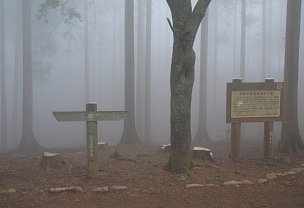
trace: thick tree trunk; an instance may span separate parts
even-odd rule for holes
[[[121,139],[119,144],[135,144],[142,143],[138,136],[135,127],[135,101],[134,90],[135,92],[134,83],[134,26],[134,0],[125,0],[125,109],[130,111],[128,118],[124,122],[124,127]]]
[[[171,72],[171,139],[171,155],[169,163],[171,169],[175,171],[185,171],[191,168],[192,155],[191,154],[191,107],[192,91],[194,79],[194,72],[195,54],[193,50],[189,48],[186,52],[182,44],[174,44]],[[184,72],[182,72],[178,69],[183,69]]]
[[[19,145],[19,150],[22,151],[30,152],[41,148],[37,142],[34,136],[33,131],[33,102],[32,79],[32,51],[31,28],[31,0],[23,0],[22,3],[23,25],[23,117],[22,136],[21,141]]]
[[[1,150],[6,152],[7,148],[7,117],[6,100],[7,102],[6,93],[6,62],[5,55],[6,51],[5,42],[5,7],[4,0],[0,1],[0,74],[1,92],[0,90],[1,96],[1,112],[0,110],[1,116],[1,129],[0,127],[1,133]]]
[[[195,54],[193,47],[194,40],[199,26],[210,2],[210,0],[199,0],[193,10],[192,9],[191,0],[166,0],[169,6],[172,14],[173,26],[169,20],[169,23],[174,35],[173,52],[172,57],[170,82],[171,92],[171,134],[170,138],[171,142],[171,153],[169,162],[166,167],[170,170],[178,172],[183,172],[189,170],[192,165],[191,142],[191,105],[192,91],[194,79],[194,74]]]
[[[282,129],[281,138],[279,142],[278,150],[281,152],[288,153],[302,151],[304,150],[304,146],[299,132],[298,115],[298,76],[299,54],[300,23],[301,21],[301,0],[288,0],[287,5],[286,35],[285,48],[285,55],[284,78],[285,83],[284,87],[284,111]]]

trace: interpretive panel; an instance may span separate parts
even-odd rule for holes
[[[227,123],[257,122],[278,121],[282,119],[283,92],[283,83],[281,82],[277,83],[272,82],[268,83],[227,83]]]

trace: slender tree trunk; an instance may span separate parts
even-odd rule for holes
[[[33,94],[32,85],[33,81],[32,76],[32,48],[31,25],[31,0],[22,0],[22,17],[23,22],[22,26],[23,34],[23,103],[22,136],[21,141],[19,145],[19,150],[29,152],[33,151],[40,148],[40,146],[37,142],[34,136],[33,129]]]
[[[272,2],[272,0],[269,0],[269,19],[268,32],[269,30],[268,35],[269,33],[268,42],[268,53],[267,55],[265,54],[268,60],[267,61],[267,76],[266,78],[270,76],[271,67],[272,65],[272,60],[271,62],[272,58],[271,56],[272,54],[272,5],[273,7]]]
[[[145,73],[145,128],[144,141],[147,145],[152,143],[151,132],[151,26],[151,22],[152,4],[152,0],[147,0],[146,9],[146,52]]]
[[[134,0],[125,0],[125,108],[130,111],[128,118],[124,122],[124,127],[121,139],[119,144],[136,144],[141,143],[141,141],[137,134],[135,127],[135,101],[134,90],[135,92],[134,83],[134,65],[135,67],[134,60]]]
[[[6,52],[5,39],[5,10],[4,5],[5,7],[5,2],[6,1],[2,0],[0,2],[0,69],[1,95],[1,124],[1,150],[6,152],[7,148],[7,122],[6,95],[6,60],[5,56]]]
[[[216,96],[218,92],[218,85],[217,81],[218,77],[218,36],[218,1],[214,1],[214,12],[213,17],[214,21],[213,36],[214,34],[213,51],[213,62],[212,75],[213,79],[212,84],[213,84],[212,91],[212,98],[213,108],[214,114],[213,119],[214,125],[217,121],[218,115],[218,111],[219,105],[217,99],[218,101],[218,96]]]
[[[20,52],[21,46],[21,20],[20,15],[21,11],[20,6],[22,1],[18,0],[16,1],[17,9],[16,15],[17,13],[16,22],[16,34],[15,55],[14,78],[13,99],[13,109],[12,126],[18,126],[19,122],[20,105],[20,81],[21,83],[20,76],[20,68],[21,50]],[[18,129],[20,128],[13,128],[12,131],[12,138],[16,141],[18,137]]]
[[[233,38],[234,36],[233,45],[233,77],[236,77],[237,75],[237,58],[236,54],[237,48],[237,41],[238,43],[237,38],[237,12],[238,0],[234,0],[234,17],[233,15],[234,19],[234,23]]]
[[[194,142],[196,143],[200,143],[210,141],[210,138],[208,134],[207,127],[207,81],[208,53],[208,13],[206,13],[204,20],[203,20],[201,25],[201,29],[200,58],[200,73],[199,94],[199,113],[198,130]]]
[[[287,12],[286,29],[285,52],[284,79],[284,111],[281,138],[279,142],[278,150],[281,152],[288,153],[302,151],[304,150],[304,146],[300,134],[299,130],[298,117],[298,77],[299,55],[299,48],[301,17],[301,0],[287,0]]]
[[[172,171],[181,172],[189,170],[192,166],[191,143],[191,103],[194,75],[195,53],[193,49],[194,40],[199,26],[204,16],[210,2],[210,0],[198,0],[193,10],[192,9],[191,0],[167,0],[172,15],[173,25],[170,23],[174,36],[173,50],[171,68],[170,86],[171,92],[171,115],[170,119],[171,123],[171,134],[170,138],[171,142],[171,153],[167,168]]]
[[[269,75],[267,68],[267,59],[266,55],[267,49],[267,43],[266,39],[267,35],[266,28],[267,30],[266,17],[267,1],[263,1],[262,16],[262,32],[263,30],[262,37],[262,55],[262,61],[263,77],[264,79],[268,77]]]
[[[84,2],[84,45],[85,49],[84,50],[84,59],[85,77],[85,103],[90,102],[90,79],[89,58],[89,36],[88,17],[88,4],[87,0],[82,1]]]
[[[136,90],[137,94],[136,99],[136,122],[137,126],[139,130],[140,131],[144,130],[144,88],[145,74],[144,76],[145,70],[145,58],[146,60],[145,53],[145,5],[146,0],[138,0],[137,11],[138,11],[137,18],[137,69],[137,73],[136,75],[137,79]]]
[[[116,32],[117,34],[117,5],[116,1],[114,5],[113,22],[113,41],[112,58],[112,67],[113,71],[112,80],[112,88],[113,94],[112,92],[113,99],[112,97],[114,107],[116,108],[117,106],[117,84],[118,86],[117,79],[117,59],[116,57],[117,53],[117,46],[116,41],[117,37]]]
[[[245,77],[246,77],[245,73],[246,61],[246,1],[248,0],[242,0],[241,7],[241,42],[240,59],[240,75],[243,81],[244,83],[245,81]]]

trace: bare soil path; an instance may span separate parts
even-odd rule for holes
[[[51,208],[82,207],[89,208],[110,207],[151,208],[172,207],[176,208],[195,207],[211,208],[215,207],[226,208],[240,207],[245,208],[264,208],[268,207],[279,208],[304,208],[304,171],[300,170],[294,173],[282,175],[263,183],[258,182],[259,179],[267,179],[267,174],[274,173],[285,173],[295,168],[302,168],[304,161],[304,153],[286,158],[278,156],[270,160],[261,159],[262,155],[262,147],[260,142],[244,141],[242,147],[242,159],[237,161],[228,160],[229,142],[223,142],[213,143],[206,146],[212,149],[216,157],[215,162],[194,161],[194,169],[186,173],[177,174],[162,170],[168,159],[168,153],[161,153],[159,146],[129,146],[111,147],[112,151],[107,153],[101,152],[99,156],[99,180],[91,181],[87,178],[86,169],[86,156],[85,149],[69,150],[61,150],[62,155],[74,166],[70,175],[65,168],[44,170],[39,167],[41,153],[28,156],[11,153],[0,155],[0,206],[2,208],[12,207],[17,208]],[[70,187],[77,186],[82,188],[83,192],[72,192],[50,193],[49,188]],[[124,159],[114,159],[109,157],[116,149]],[[247,182],[242,184],[226,186],[224,182],[231,181]],[[93,191],[101,187],[107,187],[109,190],[101,193]],[[195,184],[200,186],[192,188],[185,188],[190,184]],[[10,189],[17,191],[14,193],[1,193]],[[117,190],[115,186],[121,188]]]

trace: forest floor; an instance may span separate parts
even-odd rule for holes
[[[44,170],[39,166],[41,159],[41,153],[30,155],[23,155],[12,152],[0,155],[0,208],[12,207],[17,208],[64,208],[68,207],[103,208],[107,207],[142,208],[174,208],[183,208],[190,207],[211,208],[215,207],[224,208],[241,207],[266,208],[270,207],[277,208],[304,208],[304,153],[287,157],[277,155],[272,159],[262,159],[263,148],[262,141],[242,141],[242,158],[238,160],[227,159],[230,146],[228,141],[224,141],[207,144],[206,148],[211,148],[215,157],[215,162],[207,162],[200,160],[195,160],[193,169],[186,173],[171,173],[162,169],[168,160],[169,154],[160,152],[160,146],[112,146],[110,152],[99,152],[99,178],[94,181],[87,179],[86,148],[58,150],[73,166],[70,175],[65,167],[56,169]],[[50,193],[51,188],[67,187],[76,186],[81,187],[82,191],[66,191],[58,193]],[[123,156],[120,160],[110,158],[115,149]],[[235,185],[226,185],[224,183],[233,180],[237,181]],[[189,184],[196,187],[189,188]],[[99,192],[95,192],[97,188],[100,188]]]

